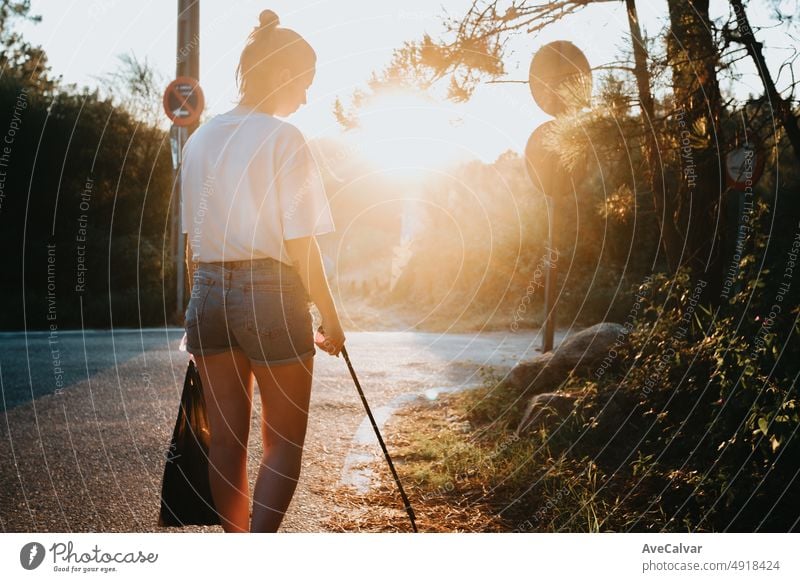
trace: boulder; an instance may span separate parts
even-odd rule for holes
[[[626,328],[618,323],[603,322],[568,336],[554,351],[539,355],[531,360],[517,364],[510,372],[509,379],[516,388],[529,394],[539,394],[553,391],[572,374],[580,376],[593,374],[610,354],[612,347],[626,339]]]
[[[548,393],[538,394],[532,397],[529,401],[522,419],[519,424],[515,432],[518,436],[527,430],[548,422],[555,418],[564,419],[571,413],[578,395],[569,393],[556,392],[554,393]]]

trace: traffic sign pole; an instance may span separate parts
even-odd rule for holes
[[[197,80],[186,76],[180,76],[168,85],[163,97],[163,104],[165,112],[172,121],[173,126],[170,134],[174,173],[175,197],[176,203],[172,205],[172,227],[176,268],[176,318],[181,318],[185,305],[185,255],[187,244],[180,229],[181,185],[180,177],[181,157],[182,151],[190,130],[196,126],[204,107],[204,96]]]
[[[531,180],[536,188],[543,194],[547,205],[548,233],[545,246],[546,262],[544,292],[544,315],[542,343],[541,349],[543,353],[553,350],[556,313],[557,283],[557,265],[552,256],[558,255],[558,244],[557,235],[558,227],[556,202],[565,195],[563,179],[563,172],[559,169],[560,161],[557,155],[552,153],[545,145],[551,132],[555,126],[555,121],[548,121],[539,126],[531,135],[525,148],[526,166]]]
[[[548,121],[534,130],[527,143],[525,153],[527,170],[534,185],[546,198],[548,209],[547,268],[545,272],[544,313],[542,353],[551,351],[554,347],[557,301],[559,293],[557,264],[560,244],[559,201],[569,194],[568,183],[573,182],[584,169],[575,167],[568,171],[562,165],[558,156],[554,155],[546,145],[548,132],[554,127],[554,121]],[[590,105],[592,83],[591,68],[584,54],[574,45],[567,41],[555,41],[543,46],[533,57],[529,69],[529,86],[533,99],[544,112],[556,117],[573,110]]]
[[[545,194],[548,201],[548,231],[547,254],[547,268],[545,272],[545,288],[544,292],[545,316],[542,344],[542,352],[546,353],[552,350],[554,346],[554,340],[557,288],[557,260],[553,260],[553,251],[558,252],[555,239],[556,235],[555,227],[556,223],[556,201],[552,192]]]
[[[174,198],[171,207],[172,248],[176,271],[176,310],[175,319],[181,321],[184,314],[186,298],[186,284],[185,261],[188,236],[183,235],[181,227],[181,204],[180,157],[185,141],[197,126],[202,105],[196,113],[196,119],[192,119],[190,123],[184,125],[185,117],[177,118],[167,113],[177,127],[173,149],[177,149],[177,155],[173,154],[173,170]],[[169,100],[174,94],[176,82],[187,78],[199,83],[199,48],[200,44],[199,27],[199,0],[178,0],[176,67],[176,81],[171,84],[164,98],[166,110]]]

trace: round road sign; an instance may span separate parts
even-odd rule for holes
[[[763,172],[764,158],[753,144],[749,143],[730,152],[726,156],[726,167],[727,181],[730,187],[737,190],[745,190],[752,187],[760,178]]]
[[[555,121],[547,121],[535,129],[529,137],[525,150],[526,169],[535,188],[547,195],[551,196],[555,193],[560,164],[558,156],[545,146],[545,141],[555,125]]]
[[[193,125],[198,122],[204,107],[204,96],[197,80],[190,77],[178,77],[168,85],[163,98],[164,109],[167,115],[175,125],[184,127]]]
[[[577,182],[585,175],[586,169],[585,159],[578,160],[572,170],[564,167],[558,154],[553,152],[546,142],[550,139],[549,135],[556,126],[556,122],[552,120],[542,124],[533,131],[528,140],[525,150],[526,169],[535,188],[546,195],[556,197],[564,196],[571,192],[570,181]]]
[[[590,66],[583,52],[573,44],[567,41],[555,41],[541,47],[532,58],[529,69],[529,85],[532,96],[539,107],[548,114],[556,116],[572,109],[579,109],[590,104],[592,85],[592,76]]]

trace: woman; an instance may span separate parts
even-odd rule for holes
[[[209,456],[211,492],[225,532],[276,532],[297,486],[306,431],[315,345],[337,357],[345,339],[327,281],[315,236],[335,230],[320,176],[304,137],[293,125],[281,120],[306,103],[306,92],[314,77],[316,56],[309,44],[296,32],[280,27],[278,17],[268,9],[260,14],[260,23],[249,36],[237,69],[240,99],[237,107],[208,121],[191,136],[184,147],[182,167],[182,229],[188,236],[187,259],[192,295],[185,315],[186,349],[194,356],[203,384],[211,432]],[[255,377],[262,400],[263,455],[253,495],[252,520],[246,459]],[[314,301],[321,315],[322,324],[315,338],[308,301]]]

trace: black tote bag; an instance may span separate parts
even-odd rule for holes
[[[190,359],[186,373],[179,411],[166,459],[162,485],[161,502],[158,526],[177,527],[187,525],[217,525],[222,523],[215,509],[209,486],[208,453],[210,434],[200,376],[194,361]]]

